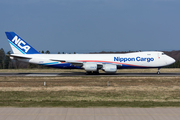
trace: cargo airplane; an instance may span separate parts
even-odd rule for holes
[[[52,67],[64,69],[83,69],[85,70],[87,74],[98,73],[100,69],[107,73],[114,73],[118,70],[116,69],[137,68],[158,68],[158,74],[161,72],[159,71],[161,67],[169,65],[175,62],[175,60],[171,57],[167,55],[162,52],[156,51],[140,52],[136,52],[121,54],[41,54],[25,41],[15,33],[13,32],[5,32],[13,52],[13,54],[10,54],[10,58],[13,59],[24,62],[48,66],[48,67]]]

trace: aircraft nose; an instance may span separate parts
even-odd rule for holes
[[[170,57],[168,57],[168,64],[173,64],[176,60],[174,58]]]

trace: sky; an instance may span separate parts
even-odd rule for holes
[[[37,51],[48,50],[52,53],[64,52],[67,53],[84,53],[106,51],[136,51],[140,50],[143,51],[156,50],[163,51],[180,50],[180,0],[0,0],[0,48],[3,48],[6,52],[11,50],[5,34],[6,31],[12,31],[16,33],[28,43],[36,49]]]

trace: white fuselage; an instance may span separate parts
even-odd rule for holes
[[[21,55],[21,56],[29,58],[32,58],[26,60],[22,59],[22,61],[28,62],[36,64],[46,65],[49,66],[56,67],[61,66],[58,68],[68,68],[68,66],[71,66],[72,69],[71,63],[89,63],[106,64],[113,64],[122,66],[117,68],[146,68],[157,67],[157,68],[169,65],[175,62],[176,61],[172,58],[166,55],[162,52],[158,52],[154,51],[156,52],[138,52],[122,54],[31,54]],[[66,61],[67,62],[62,62],[62,61]]]

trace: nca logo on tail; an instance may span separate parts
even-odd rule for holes
[[[26,44],[26,43],[16,36],[12,39],[12,43],[13,41],[19,48],[24,49],[26,53],[28,52],[31,47],[27,45]]]

